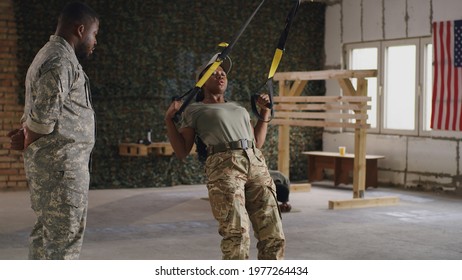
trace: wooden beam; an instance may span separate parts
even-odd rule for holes
[[[290,186],[290,192],[310,192],[311,190],[311,184],[309,183],[291,183]]]
[[[341,122],[318,120],[306,120],[286,119],[282,119],[274,118],[270,123],[270,125],[281,125],[279,132],[280,133],[279,138],[280,141],[279,146],[280,150],[281,148],[288,149],[284,147],[286,146],[281,146],[281,141],[285,141],[284,144],[289,140],[282,140],[281,133],[286,133],[285,131],[281,131],[281,127],[286,126],[298,126],[307,127],[311,126],[316,127],[325,127],[348,128],[358,128],[362,127],[365,128],[369,128],[370,125],[366,123],[355,123]],[[280,167],[278,170],[284,171]]]
[[[279,132],[278,155],[278,170],[279,170],[284,174],[290,178],[290,126],[288,125],[283,125],[279,126]]]
[[[273,108],[277,111],[295,111],[310,110],[314,111],[345,110],[361,110],[364,108],[370,111],[371,107],[370,105],[348,103],[344,104],[322,104],[300,103],[296,104],[282,103],[275,103]]]
[[[301,102],[305,103],[312,102],[320,102],[324,103],[335,102],[366,102],[371,101],[371,98],[367,96],[284,96],[280,95],[282,96],[275,96],[273,101],[282,103],[286,102],[287,103]]]
[[[364,196],[366,180],[366,138],[367,136],[365,128],[355,128],[355,140],[354,144],[355,148],[355,154],[353,178],[353,198],[363,198]],[[359,78],[358,81],[357,94],[361,96],[367,96],[367,80],[364,78]],[[357,120],[357,124],[366,124],[365,120]]]
[[[295,80],[291,88],[289,94],[288,92],[288,96],[300,96],[302,92],[308,81]]]
[[[288,111],[289,112],[279,111],[275,113],[275,118],[284,118],[286,117],[298,119],[323,119],[327,120],[331,119],[340,120],[340,119],[347,120],[355,120],[360,119],[365,120],[369,119],[367,113],[347,113],[325,112],[294,112]]]
[[[346,78],[341,78],[343,79],[338,79],[338,82],[345,96],[357,96],[356,91],[353,86],[350,79]]]
[[[349,78],[354,78],[377,77],[377,70],[372,69],[370,70],[324,70],[320,71],[300,72],[280,72],[275,74],[273,78],[275,81],[288,80],[324,80],[328,79]]]
[[[328,204],[329,209],[335,210],[336,209],[344,209],[361,208],[370,207],[383,206],[396,205],[399,201],[399,197],[379,197],[377,198],[356,198],[348,200],[330,200]]]
[[[279,128],[279,134],[278,139],[279,137],[278,149],[279,153],[278,154],[278,169],[284,174],[290,178],[290,125],[281,125]],[[284,81],[279,81],[279,86],[280,96],[284,96],[290,93],[290,85]]]

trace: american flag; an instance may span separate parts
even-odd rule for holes
[[[433,37],[433,56],[434,60],[433,69],[433,85],[432,106],[431,129],[444,130],[462,131],[462,67],[462,38],[462,19],[455,21],[450,21],[434,22],[432,27]]]

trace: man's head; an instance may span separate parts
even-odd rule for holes
[[[97,43],[96,38],[99,28],[99,17],[95,11],[84,3],[78,2],[73,2],[66,5],[60,14],[57,27],[56,34],[66,39],[74,48],[77,58],[80,60],[88,58],[92,53]]]

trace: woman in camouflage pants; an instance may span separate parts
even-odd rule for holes
[[[269,173],[264,157],[259,149],[263,144],[266,137],[268,122],[260,119],[252,128],[249,114],[245,108],[233,102],[226,102],[224,96],[228,84],[227,75],[231,67],[231,60],[227,57],[202,87],[203,100],[192,104],[187,107],[182,116],[182,120],[179,130],[172,119],[181,106],[181,101],[174,101],[167,110],[165,117],[168,136],[177,157],[181,159],[187,156],[193,147],[196,137],[200,138],[207,146],[207,159],[205,163],[205,170],[207,177],[207,185],[212,212],[215,218],[219,223],[219,232],[222,237],[221,248],[223,255],[223,259],[249,259],[250,236],[249,232],[251,223],[257,240],[258,259],[282,259],[284,255],[285,239],[276,197],[275,185]],[[262,95],[258,100],[258,104],[261,109],[260,113],[263,118],[269,119],[270,111],[265,106],[269,101],[268,95]],[[200,68],[201,76],[215,60],[216,56],[204,66]]]

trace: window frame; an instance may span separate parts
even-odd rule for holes
[[[380,70],[380,82],[379,86],[381,89],[381,93],[380,97],[381,101],[380,116],[380,121],[379,125],[381,133],[386,134],[413,135],[418,135],[419,129],[419,101],[420,67],[420,44],[419,39],[412,38],[412,39],[393,40],[381,41],[381,58],[383,67]],[[385,118],[388,113],[392,114],[395,113],[391,108],[388,112],[385,107],[385,100],[387,91],[386,84],[386,70],[387,66],[386,63],[388,56],[388,47],[410,46],[408,45],[414,45],[416,53],[415,54],[415,81],[414,86],[415,90],[414,95],[414,129],[399,129],[385,128]]]
[[[345,60],[347,67],[345,68],[350,69],[351,62],[352,58],[352,50],[355,49],[373,48],[377,48],[377,69],[381,69],[380,48],[380,41],[375,42],[355,43],[345,44],[344,47]],[[377,103],[376,106],[376,114],[377,126],[369,128],[367,132],[374,133],[380,133],[380,117],[379,113],[380,111],[379,107],[381,103],[380,98],[380,79],[378,74],[376,78],[377,79],[376,98]],[[352,129],[344,129],[348,131],[352,131]],[[368,111],[368,115],[371,113]],[[365,79],[368,80],[368,78]]]
[[[377,127],[368,129],[368,133],[390,135],[404,135],[449,138],[461,138],[462,132],[456,131],[432,130],[426,130],[425,126],[426,102],[427,94],[432,94],[432,88],[428,89],[426,87],[427,79],[433,79],[433,75],[427,77],[426,69],[427,61],[427,45],[432,43],[432,37],[419,37],[396,40],[374,41],[343,44],[343,58],[345,69],[350,69],[352,54],[352,50],[356,49],[376,47],[378,56],[377,68],[378,72],[377,79],[377,99],[376,109]],[[385,50],[385,46],[394,46],[398,44],[405,45],[410,42],[417,43],[416,52],[416,88],[415,96],[416,100],[415,105],[415,130],[406,130],[384,129],[383,125],[384,121],[384,87],[383,89],[385,70],[384,72]],[[433,65],[433,55],[430,63]],[[348,128],[344,131],[350,131]]]
[[[420,91],[420,97],[421,95],[419,107],[422,110],[419,114],[419,135],[427,136],[431,136],[435,131],[430,129],[431,130],[426,130],[426,124],[425,115],[427,114],[426,105],[427,94],[432,95],[432,86],[428,90],[426,86],[427,82],[427,78],[433,80],[433,69],[432,70],[430,77],[427,77],[426,70],[427,63],[431,64],[433,68],[433,54],[431,55],[432,61],[428,62],[427,59],[427,44],[434,44],[431,37],[426,38],[422,38],[421,41],[420,50],[422,54],[420,57],[422,66],[419,73],[420,77],[421,84],[419,85]],[[427,113],[431,114],[431,111]],[[440,133],[443,131],[439,131]]]

